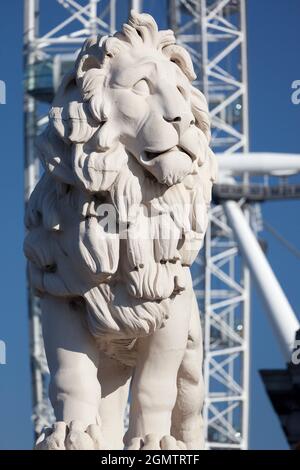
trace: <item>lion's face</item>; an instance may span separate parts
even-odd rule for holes
[[[101,162],[109,151],[114,155],[117,146],[121,144],[124,150],[160,183],[171,186],[182,181],[187,175],[196,173],[197,166],[203,164],[206,158],[209,136],[209,125],[207,105],[204,96],[191,85],[195,76],[190,56],[182,47],[176,44],[174,34],[170,31],[158,31],[157,25],[151,16],[134,14],[123,27],[123,33],[117,33],[112,37],[88,41],[79,55],[75,70],[75,85],[78,89],[83,106],[88,108],[94,123],[92,127],[86,126],[89,132],[78,132],[78,121],[83,128],[80,109],[75,116],[75,109],[78,102],[66,109],[65,102],[74,99],[70,92],[66,98],[66,88],[61,103],[67,116],[61,115],[63,123],[70,119],[72,123],[69,140],[77,145],[88,140],[87,135],[92,138],[90,144],[83,149],[85,157],[89,159],[88,168],[104,167]],[[53,111],[59,116],[59,107],[57,101]],[[113,171],[114,163],[109,163],[109,171]],[[76,152],[83,152],[81,148]]]
[[[193,162],[197,157],[189,141],[198,137],[195,125],[195,120],[191,110],[191,87],[189,81],[177,65],[166,58],[161,52],[142,47],[137,51],[132,50],[112,60],[108,83],[104,93],[112,106],[112,114],[111,118],[119,130],[120,140],[126,148],[138,161],[149,172],[160,182],[172,185],[182,180],[187,174],[191,173]]]

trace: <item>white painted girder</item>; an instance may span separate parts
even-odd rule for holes
[[[265,175],[286,176],[300,172],[300,154],[272,153],[253,153],[248,153],[220,154],[217,154],[219,167],[220,172],[229,173],[233,175],[243,175],[244,173]]]

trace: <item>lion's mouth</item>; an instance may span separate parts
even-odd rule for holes
[[[146,164],[152,162],[156,159],[163,156],[167,156],[169,153],[170,155],[176,152],[180,152],[184,153],[189,156],[192,160],[194,160],[194,156],[187,151],[188,150],[181,148],[183,147],[176,145],[178,146],[174,146],[171,148],[157,152],[149,151],[145,150],[142,154],[141,158],[142,162]]]
[[[159,182],[168,186],[171,186],[182,181],[188,174],[191,174],[193,167],[193,157],[184,149],[178,145],[162,152],[150,151],[145,150],[140,155],[139,160],[142,166],[148,170],[156,179]]]
[[[162,154],[162,152],[151,152],[146,151],[144,152],[144,156],[145,156],[147,161],[151,161],[158,157],[158,156]],[[167,153],[169,150],[171,149],[167,150]],[[163,153],[165,153],[164,151]]]

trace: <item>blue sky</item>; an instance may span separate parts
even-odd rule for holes
[[[29,364],[29,347],[25,282],[25,262],[22,252],[23,230],[23,126],[22,99],[22,37],[23,31],[22,0],[1,1],[0,10],[0,80],[5,80],[7,87],[7,105],[0,105],[1,171],[0,197],[1,213],[0,248],[1,253],[0,282],[1,299],[0,316],[0,340],[5,340],[7,347],[7,365],[0,365],[0,449],[14,449],[31,448],[32,442],[30,381]],[[300,106],[292,105],[290,97],[292,80],[300,79],[299,46],[300,42],[300,0],[248,0],[248,40],[250,116],[250,146],[252,151],[276,151],[300,153]],[[252,296],[252,321],[251,396],[250,400],[251,418],[250,447],[254,449],[283,449],[287,447],[277,419],[266,396],[257,369],[282,367],[283,363],[277,343],[273,336],[262,305],[254,288]],[[299,281],[300,263],[265,232],[264,237],[268,243],[268,257],[295,311],[299,311],[300,299]],[[299,201],[293,202],[265,203],[262,208],[264,217],[289,240],[299,247]],[[163,1],[146,0],[146,4],[159,16]],[[49,11],[53,0],[42,0],[43,7]]]

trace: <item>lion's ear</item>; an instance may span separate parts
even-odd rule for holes
[[[99,61],[96,57],[91,55],[85,54],[78,61],[76,68],[76,81],[79,88],[82,94],[84,101],[88,101],[96,94],[102,91],[102,88],[105,76],[105,72],[101,69],[101,65]]]
[[[108,119],[107,104],[105,104],[104,95],[104,84],[107,73],[107,71],[103,68],[99,58],[95,57],[94,55],[84,54],[78,61],[76,69],[76,81],[82,97],[83,101],[89,102],[90,111],[95,119],[100,122],[106,121]]]
[[[84,77],[86,73],[92,69],[100,69],[102,61],[102,49],[99,43],[99,38],[90,38],[85,41],[79,54],[76,61],[75,65],[76,79],[80,82]]]
[[[92,69],[100,69],[101,65],[98,59],[94,56],[87,54],[85,54],[79,58],[76,68],[76,74],[77,80],[79,80],[83,79],[86,73]]]
[[[187,51],[183,47],[176,44],[172,44],[167,46],[162,49],[163,54],[179,66],[182,71],[187,77],[191,81],[195,80],[196,76],[191,58]]]

